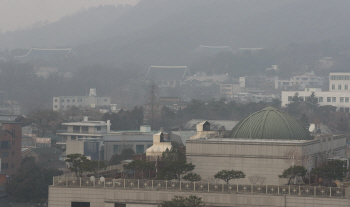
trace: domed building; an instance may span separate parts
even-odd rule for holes
[[[188,161],[196,165],[195,172],[201,175],[203,179],[211,180],[218,171],[225,170],[238,170],[242,171],[246,174],[246,178],[237,180],[232,182],[243,184],[272,184],[270,185],[284,184],[285,180],[277,177],[286,169],[293,165],[302,165],[309,170],[322,164],[330,157],[345,157],[346,143],[346,137],[342,135],[318,134],[310,134],[303,124],[294,117],[285,112],[272,107],[268,107],[260,111],[254,113],[239,122],[232,130],[228,138],[216,138],[193,140],[186,141],[186,152]]]

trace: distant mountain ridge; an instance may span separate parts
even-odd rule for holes
[[[28,48],[32,46],[41,47],[59,47],[64,46],[73,47],[79,56],[86,57],[86,61],[117,63],[134,61],[141,62],[146,65],[158,64],[167,65],[174,64],[179,65],[186,64],[187,53],[192,51],[200,45],[226,45],[234,49],[252,47],[260,47],[265,48],[280,47],[295,42],[315,42],[329,39],[333,41],[348,41],[346,37],[350,35],[350,29],[347,25],[349,17],[350,1],[309,0],[303,1],[275,1],[271,0],[261,1],[225,1],[197,0],[187,1],[141,0],[137,5],[131,8],[99,7],[79,14],[64,18],[59,21],[46,26],[26,31],[20,31],[0,36],[1,48]]]

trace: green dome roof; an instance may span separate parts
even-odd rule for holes
[[[256,112],[238,123],[232,130],[229,136],[231,138],[241,138],[264,139],[271,139],[294,140],[312,140],[308,130],[304,127],[302,123],[288,113],[278,110],[272,107],[267,107],[260,111]]]

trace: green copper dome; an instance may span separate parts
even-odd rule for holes
[[[294,140],[312,140],[308,130],[295,118],[289,114],[272,107],[267,107],[260,111],[256,112],[238,123],[232,130],[229,136],[231,138],[241,138],[264,139],[271,139]]]

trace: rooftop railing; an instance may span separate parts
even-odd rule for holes
[[[305,196],[318,197],[330,197],[345,198],[350,195],[349,188],[314,186],[286,185],[258,185],[222,184],[214,182],[199,182],[177,181],[156,180],[118,179],[106,178],[98,179],[93,177],[89,178],[67,177],[53,177],[53,186],[58,187],[92,188],[106,188],[126,190],[151,190],[174,191],[202,192],[219,193],[231,193],[254,194],[283,195]]]

